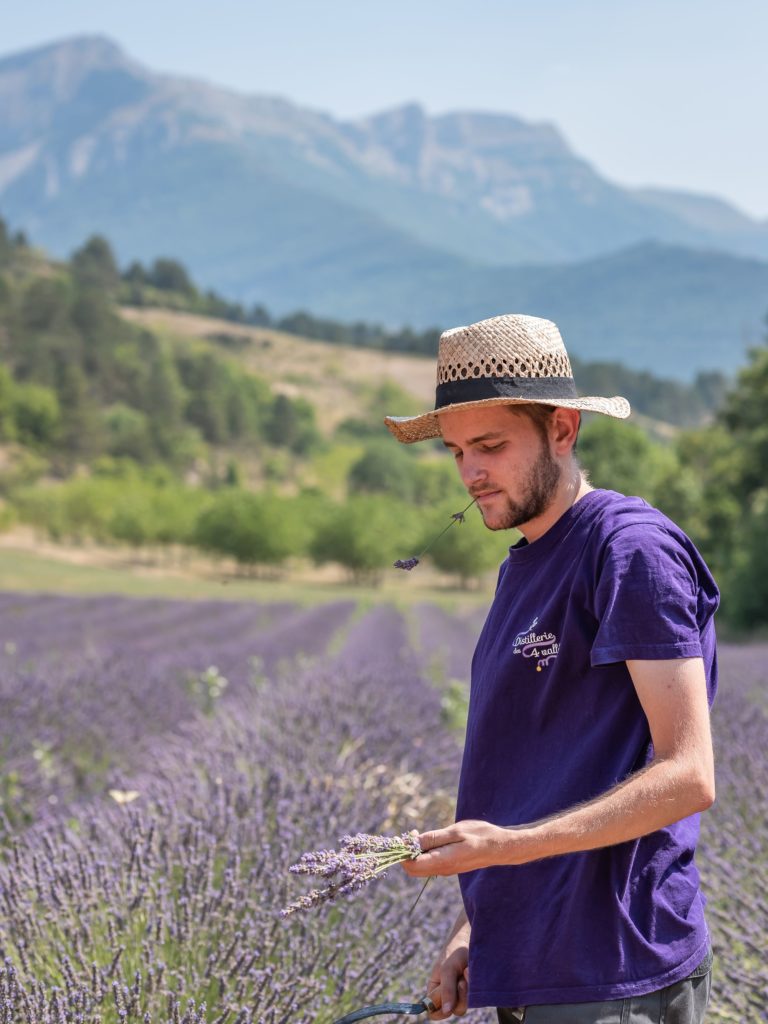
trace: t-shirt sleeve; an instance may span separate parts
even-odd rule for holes
[[[595,596],[595,613],[599,624],[591,652],[591,664],[595,666],[631,659],[658,660],[702,656],[702,651],[697,616],[697,581],[695,568],[686,550],[664,529],[651,524],[637,524],[616,531],[607,541],[599,567]]]

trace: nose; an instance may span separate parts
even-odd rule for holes
[[[479,488],[485,484],[487,480],[487,471],[483,463],[482,457],[479,453],[467,452],[463,454],[459,464],[459,470],[462,481],[465,487],[469,491]]]

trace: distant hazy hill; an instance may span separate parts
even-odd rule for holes
[[[610,358],[678,377],[715,365],[731,370],[741,359],[745,342],[757,339],[768,296],[768,228],[718,200],[656,190],[627,190],[608,182],[570,150],[554,126],[530,124],[511,116],[467,112],[430,117],[416,105],[347,123],[273,97],[244,97],[206,83],[156,74],[137,64],[107,39],[88,36],[0,60],[0,213],[60,256],[98,229],[115,243],[120,259],[150,259],[162,251],[185,261],[197,279],[236,299],[266,302],[276,313],[303,306],[323,315],[419,325],[455,323],[514,309],[555,317],[577,353],[587,359]]]

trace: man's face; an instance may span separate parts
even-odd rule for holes
[[[552,502],[561,477],[561,466],[552,453],[541,428],[527,416],[519,413],[509,406],[497,405],[463,410],[447,410],[438,414],[444,443],[453,454],[462,480],[470,495],[476,498],[486,526],[493,530],[507,529],[520,526],[542,515]]]

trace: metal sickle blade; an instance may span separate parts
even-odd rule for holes
[[[384,1014],[402,1014],[419,1015],[427,1012],[427,1007],[423,1001],[414,1003],[402,1002],[393,1002],[367,1006],[351,1012],[335,1021],[334,1024],[353,1024],[366,1018]]]

